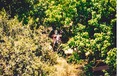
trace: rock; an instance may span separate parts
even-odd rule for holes
[[[73,53],[73,49],[69,48],[69,49],[65,51],[65,54],[72,54]]]

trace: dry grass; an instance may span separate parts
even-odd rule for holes
[[[51,76],[82,76],[83,72],[81,69],[75,69],[80,66],[79,65],[69,64],[68,64],[66,60],[60,57],[60,58],[57,59],[58,64],[53,66],[56,68],[56,69],[55,73]]]

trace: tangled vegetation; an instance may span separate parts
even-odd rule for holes
[[[51,30],[47,29],[51,27],[56,29],[65,30],[65,35],[63,35],[64,38],[68,37],[68,41],[64,44],[60,46],[62,46],[62,50],[72,48],[70,49],[75,49],[72,55],[66,60],[70,63],[75,63],[79,64],[80,62],[84,62],[86,61],[87,63],[84,67],[84,72],[86,76],[92,76],[95,74],[94,73],[91,69],[97,65],[97,61],[101,61],[102,62],[109,66],[109,70],[103,70],[104,75],[106,76],[111,75],[116,75],[116,65],[117,67],[116,60],[117,53],[116,44],[116,19],[117,21],[116,14],[116,0],[56,0],[58,1],[52,0],[1,0],[0,3],[0,58],[0,75],[17,76],[17,75],[24,76],[33,76],[31,75],[40,76],[50,75],[52,76],[56,70],[56,69],[53,65],[57,64],[57,59],[59,56],[50,48],[49,47],[52,41],[48,36]]]
[[[42,33],[44,30],[44,28],[43,27],[39,27],[39,29],[35,30],[31,30],[29,26],[31,24],[23,26],[21,22],[19,22],[16,18],[7,20],[9,19],[8,18],[5,13],[1,12],[0,19],[0,32],[1,32],[0,36],[0,40],[4,41],[0,43],[0,75],[14,76],[19,75],[25,76],[38,75],[36,76],[43,75],[48,75],[54,72],[55,70],[54,66],[53,68],[52,66],[57,63],[57,57],[56,53],[53,53],[51,48],[50,50],[49,47],[51,41],[47,36],[42,34]]]

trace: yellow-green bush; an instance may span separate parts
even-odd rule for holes
[[[0,13],[0,40],[4,42],[0,42],[0,75],[6,76],[13,76],[17,75],[28,76],[36,75],[34,76],[44,75],[48,75],[52,74],[55,70],[55,69],[52,65],[56,64],[57,55],[54,53],[49,48],[50,42],[51,40],[45,35],[41,33],[45,30],[42,25],[38,30],[31,30],[30,28],[30,24],[25,26],[23,26],[21,22],[18,21],[16,17],[12,19],[8,19],[8,17],[6,13],[2,11]]]

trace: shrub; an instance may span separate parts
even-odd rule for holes
[[[30,29],[30,25],[23,26],[21,22],[18,21],[16,17],[12,19],[8,19],[8,18],[5,12],[0,12],[0,31],[1,32],[0,36],[0,40],[2,40],[5,42],[0,42],[0,66],[1,64],[0,71],[0,75],[8,75],[8,76],[12,75],[12,76],[16,75],[20,75],[24,76],[29,75],[48,75],[52,74],[55,70],[56,69],[52,66],[57,63],[57,57],[56,53],[54,53],[48,48],[50,44],[50,39],[45,35],[41,33],[45,30],[43,30],[43,26],[36,30],[32,30]]]

